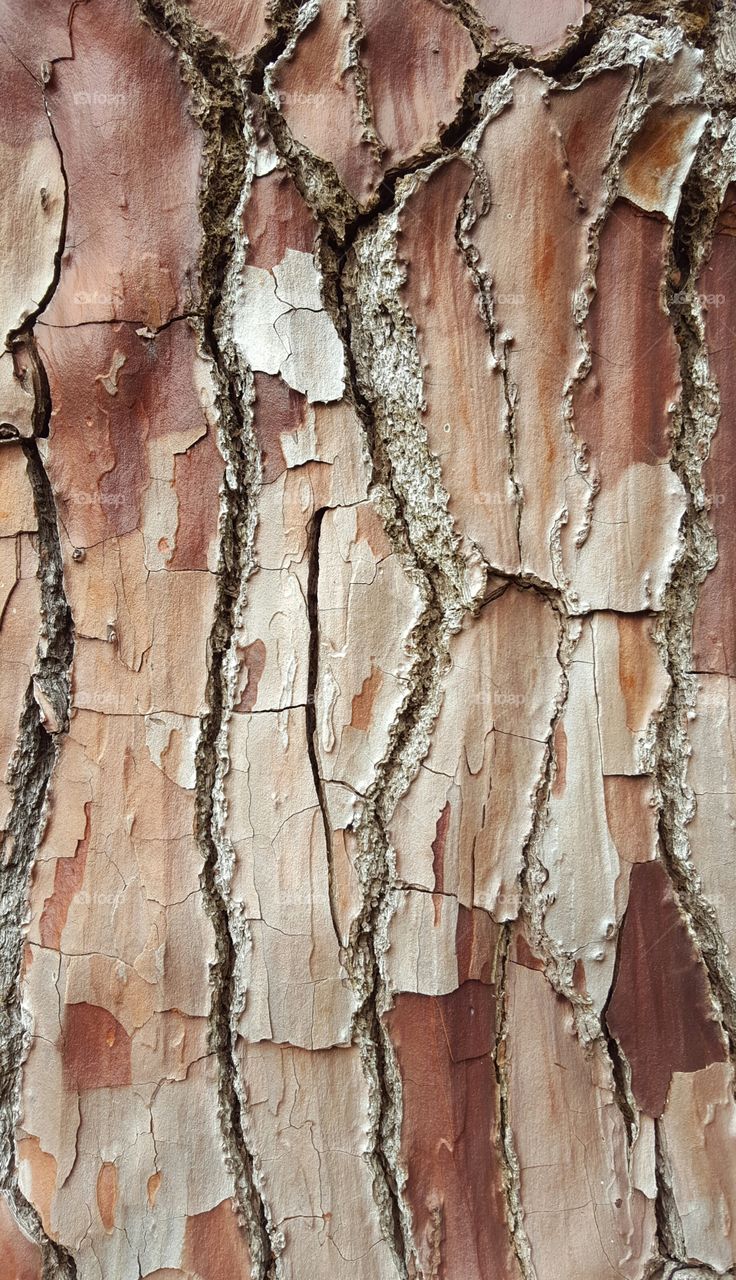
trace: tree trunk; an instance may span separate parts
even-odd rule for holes
[[[0,1062],[0,1247],[8,1280],[665,1280],[732,1274],[736,1236],[734,825],[736,677],[736,294],[736,5],[726,0],[195,0],[2,0],[2,356],[0,360],[0,539],[3,825]]]

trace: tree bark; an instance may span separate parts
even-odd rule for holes
[[[2,330],[0,365],[0,743],[3,823],[0,1054],[0,1246],[9,1280],[676,1280],[732,1275],[736,1245],[734,749],[731,696],[736,707],[736,351],[736,7],[726,0],[44,0],[2,0]]]

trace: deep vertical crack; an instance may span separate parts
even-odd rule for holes
[[[34,667],[24,698],[14,753],[7,772],[12,803],[2,840],[0,863],[0,1186],[10,1198],[15,1215],[42,1252],[43,1280],[76,1280],[76,1265],[70,1253],[46,1235],[40,1216],[20,1191],[15,1160],[15,1128],[20,1109],[21,1072],[32,1034],[23,1014],[20,985],[24,936],[33,863],[46,823],[50,786],[58,754],[57,735],[68,731],[71,695],[70,672],[74,648],[74,626],[63,582],[63,563],[55,498],[36,438],[3,447],[22,447],[34,503],[40,596],[40,627]],[[48,288],[21,326],[7,337],[11,345],[23,350],[29,364],[34,395],[32,418],[35,437],[47,437],[52,408],[49,383],[34,335],[35,324],[58,287],[65,244],[69,201],[68,182],[62,153],[43,86],[39,85],[50,131],[57,152],[63,185],[63,204],[59,235]],[[39,705],[38,695],[48,702],[45,713]],[[74,9],[72,5],[69,21],[70,40]]]
[[[686,1251],[682,1223],[676,1202],[672,1185],[672,1177],[661,1120],[655,1120],[655,1176],[657,1191],[655,1206],[656,1235],[658,1250],[663,1261],[684,1261]]]
[[[686,919],[708,972],[713,1002],[729,1041],[731,1058],[736,1047],[736,984],[729,965],[727,949],[715,909],[704,896],[687,829],[695,811],[695,798],[687,777],[690,753],[688,722],[695,709],[698,680],[692,669],[693,623],[700,587],[715,563],[717,548],[708,517],[703,471],[720,415],[720,395],[710,369],[704,321],[697,294],[699,275],[707,260],[728,176],[723,140],[733,118],[734,86],[720,83],[713,57],[719,29],[716,23],[707,32],[704,95],[713,113],[686,181],[672,237],[666,300],[680,353],[681,399],[673,427],[672,466],[685,490],[687,504],[681,527],[682,553],[671,578],[657,632],[660,651],[670,679],[669,693],[658,723],[655,742],[656,778],[659,794],[659,844],[663,863],[669,874],[679,906]],[[688,1267],[685,1236],[672,1185],[672,1178],[661,1121],[656,1122],[657,1237],[666,1277],[713,1275],[708,1267]]]
[[[324,832],[327,863],[329,902],[333,927],[338,947],[343,948],[335,892],[333,865],[333,837],[323,779],[320,772],[317,747],[317,725],[316,710],[319,675],[320,639],[318,601],[321,527],[327,508],[321,508],[314,513],[310,522],[308,534],[308,562],[307,607],[309,631],[307,689],[307,699],[305,711],[307,750],[310,767]]]
[[[45,827],[49,787],[58,753],[56,733],[47,728],[34,692],[38,686],[52,705],[58,733],[67,731],[70,696],[69,670],[73,651],[73,623],[64,591],[61,552],[53,494],[36,442],[32,440],[22,444],[36,512],[41,606],[41,625],[35,668],[25,694],[16,747],[7,775],[13,800],[3,839],[0,878],[0,1185],[9,1195],[17,1217],[41,1247],[45,1280],[74,1280],[76,1269],[70,1254],[46,1236],[39,1216],[20,1193],[14,1161],[14,1132],[20,1105],[20,1067],[28,1050],[30,1030],[23,1017],[20,987],[21,963],[30,879],[35,855]]]
[[[673,237],[668,303],[680,354],[682,395],[673,435],[672,466],[685,488],[687,505],[681,528],[683,550],[668,589],[658,631],[658,642],[671,683],[655,742],[657,779],[661,799],[659,833],[663,859],[708,971],[713,995],[733,1052],[736,1047],[736,988],[716,912],[703,893],[696,866],[692,860],[687,827],[694,814],[694,796],[687,779],[689,757],[688,720],[694,709],[697,693],[697,678],[692,669],[692,629],[700,586],[715,562],[715,539],[708,520],[702,470],[720,414],[718,390],[709,371],[707,345],[697,295],[698,277],[711,243],[720,204],[719,162],[722,140],[710,125],[685,186]]]
[[[524,1280],[536,1280],[536,1271],[533,1264],[530,1244],[524,1224],[520,1174],[510,1116],[508,1069],[506,1055],[508,1027],[508,981],[512,925],[507,923],[501,927],[496,965],[496,1021],[493,1062],[498,1100],[498,1117],[499,1139],[497,1148],[501,1167],[510,1242]]]
[[[387,533],[419,591],[424,608],[408,642],[412,659],[407,694],[391,728],[388,749],[376,766],[374,780],[357,821],[358,869],[364,902],[351,927],[345,967],[359,999],[354,1028],[374,1104],[374,1191],[402,1278],[412,1273],[415,1263],[409,1212],[403,1193],[405,1177],[399,1155],[401,1136],[401,1081],[394,1050],[382,1019],[393,999],[383,972],[383,957],[388,945],[388,926],[394,907],[395,857],[387,827],[399,796],[405,791],[429,747],[431,731],[439,709],[441,685],[448,664],[450,635],[460,626],[465,601],[453,547],[444,565],[437,554],[430,525],[425,539],[417,535],[409,498],[391,452],[397,422],[375,375],[379,364],[372,364],[369,335],[392,323],[377,305],[376,314],[361,315],[361,333],[355,332],[364,284],[354,245],[324,244],[323,265],[334,289],[335,317],[345,350],[351,396],[364,430],[373,473],[372,485]],[[413,418],[408,396],[401,445],[424,454],[423,429]],[[422,373],[412,352],[413,336],[409,328],[392,330],[395,344],[407,343],[407,363],[419,385]]]
[[[211,972],[210,1039],[218,1060],[219,1106],[225,1155],[234,1179],[237,1200],[248,1234],[254,1279],[265,1280],[278,1273],[273,1226],[261,1187],[248,1128],[246,1099],[238,1058],[238,1019],[243,1001],[237,972],[243,938],[242,924],[231,910],[228,894],[227,844],[223,834],[223,784],[227,766],[227,723],[232,708],[238,625],[244,601],[245,585],[254,565],[253,549],[261,475],[260,456],[252,427],[253,384],[251,371],[241,364],[231,336],[229,292],[243,246],[238,222],[252,175],[253,140],[245,81],[220,42],[199,27],[175,0],[138,0],[145,19],[178,50],[182,73],[192,92],[192,111],[204,133],[205,149],[200,205],[203,244],[200,265],[203,317],[199,330],[203,351],[211,359],[216,388],[220,448],[226,463],[220,515],[220,545],[214,618],[210,636],[207,703],[196,754],[197,837],[204,857],[201,879],[206,909],[214,927],[216,957]]]

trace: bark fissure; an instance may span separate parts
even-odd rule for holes
[[[374,195],[362,207],[341,182],[333,164],[313,152],[294,137],[279,106],[278,91],[272,83],[280,61],[293,52],[299,35],[317,15],[315,0],[299,0],[284,9],[294,18],[268,46],[270,61],[257,58],[258,73],[250,78],[252,93],[259,95],[268,130],[281,158],[318,221],[335,254],[341,261],[355,244],[361,232],[375,225],[379,216],[395,212],[401,181],[425,170],[435,162],[459,154],[484,117],[488,93],[510,73],[517,70],[536,69],[561,86],[573,82],[606,33],[603,9],[583,25],[585,30],[563,52],[551,53],[547,58],[535,58],[520,47],[498,48],[491,54],[483,54],[465,76],[460,105],[453,119],[440,129],[436,143],[428,145],[398,165],[387,167]],[[362,34],[358,30],[354,43],[354,56],[358,59]],[[362,81],[358,78],[360,100]],[[372,125],[366,124],[369,135]]]
[[[496,1041],[493,1056],[493,1062],[499,1101],[499,1144],[502,1160],[502,1177],[509,1231],[515,1256],[524,1280],[538,1280],[533,1263],[530,1242],[524,1224],[524,1216],[521,1193],[521,1178],[510,1114],[507,1054],[508,1014],[508,969],[510,964],[511,926],[505,924],[500,938],[497,959],[497,1000]]]
[[[17,1219],[41,1248],[44,1280],[76,1280],[76,1267],[72,1254],[45,1233],[40,1215],[20,1191],[14,1153],[15,1134],[20,1108],[21,1067],[28,1051],[30,1032],[21,1007],[21,976],[24,928],[34,859],[46,824],[48,797],[58,753],[56,736],[68,730],[70,698],[70,670],[74,647],[74,624],[64,588],[62,559],[55,499],[36,438],[16,444],[12,440],[7,447],[22,448],[35,511],[40,593],[40,628],[34,668],[27,688],[15,748],[7,773],[13,803],[2,839],[0,882],[0,1152],[0,1185],[11,1199]],[[63,185],[63,205],[59,235],[48,288],[20,327],[8,335],[9,346],[22,349],[29,358],[34,393],[33,426],[35,437],[46,437],[52,409],[48,378],[35,341],[34,328],[58,286],[66,237],[69,194],[64,159],[50,112],[44,86],[40,87],[51,136],[58,156]]]
[[[338,946],[342,946],[335,892],[332,852],[333,835],[325,793],[324,780],[321,776],[317,751],[318,738],[316,708],[320,661],[320,641],[318,600],[320,561],[320,539],[323,520],[327,509],[322,508],[313,515],[309,530],[308,559],[307,607],[309,627],[307,698],[305,711],[307,748],[312,776],[319,807],[324,832],[328,871],[328,881],[331,917]]]
[[[57,757],[56,735],[67,730],[70,692],[69,674],[74,644],[73,622],[64,591],[56,510],[53,495],[35,440],[23,444],[38,524],[39,579],[41,590],[41,629],[34,672],[26,690],[17,743],[8,774],[13,801],[3,840],[0,947],[0,1148],[2,1152],[0,1184],[11,1197],[19,1221],[41,1245],[45,1280],[74,1280],[77,1271],[71,1254],[45,1234],[39,1215],[19,1190],[14,1161],[14,1133],[19,1111],[20,1069],[28,1049],[29,1031],[22,1013],[20,985],[23,929],[33,862],[46,821],[47,797]],[[47,729],[36,692],[37,685],[48,699],[57,722]],[[50,405],[48,399],[39,409],[46,424]]]
[[[658,783],[661,795],[660,838],[666,866],[707,968],[712,990],[733,1052],[736,1047],[736,985],[729,967],[727,950],[715,909],[703,894],[700,879],[691,858],[687,828],[694,814],[694,794],[686,778],[690,752],[687,723],[695,705],[696,681],[692,660],[693,621],[699,589],[715,562],[715,541],[708,517],[702,470],[720,414],[719,394],[709,369],[709,358],[697,296],[697,278],[711,243],[724,185],[719,169],[724,137],[711,127],[703,142],[684,192],[672,244],[668,305],[680,351],[682,398],[673,444],[673,465],[687,493],[687,508],[682,524],[683,555],[673,575],[661,621],[659,640],[671,682],[670,692],[659,723],[656,743]]]
[[[407,1277],[413,1264],[409,1213],[402,1191],[405,1175],[398,1160],[401,1124],[400,1081],[394,1051],[381,1019],[391,1002],[382,968],[395,881],[394,858],[386,826],[395,804],[429,746],[429,734],[437,712],[440,680],[446,662],[450,631],[460,625],[458,606],[447,608],[446,597],[459,595],[455,581],[449,588],[447,573],[412,528],[411,509],[405,493],[400,493],[378,421],[376,388],[370,374],[360,367],[354,332],[356,316],[348,298],[353,284],[346,279],[361,229],[367,234],[379,216],[381,204],[390,207],[400,173],[388,174],[378,207],[368,215],[354,215],[346,227],[342,190],[336,218],[334,211],[336,179],[303,148],[295,148],[282,117],[272,103],[265,109],[273,141],[311,206],[321,226],[321,256],[327,302],[343,342],[351,396],[366,435],[379,509],[390,537],[418,584],[424,603],[423,615],[409,642],[414,656],[410,687],[390,734],[391,748],[376,768],[376,780],[364,800],[355,828],[359,849],[358,871],[363,895],[363,907],[352,923],[344,962],[358,1002],[353,1024],[369,1086],[373,1124],[371,1161],[374,1173],[374,1193],[400,1276]],[[306,167],[313,168],[320,178],[305,173]],[[312,644],[317,620],[312,618]]]
[[[655,1206],[657,1229],[657,1241],[660,1256],[665,1264],[669,1261],[677,1261],[681,1262],[685,1260],[685,1243],[681,1218],[677,1208],[672,1186],[672,1178],[670,1164],[666,1153],[661,1123],[655,1122],[655,1171],[657,1186],[657,1197]]]
[[[260,1188],[256,1154],[248,1135],[247,1106],[237,1055],[237,1020],[242,999],[238,986],[239,950],[243,943],[242,925],[232,917],[227,891],[227,854],[220,836],[223,774],[227,769],[225,734],[232,701],[234,643],[247,580],[252,570],[261,462],[251,428],[252,374],[241,363],[231,339],[229,286],[238,253],[238,219],[252,172],[246,85],[225,51],[175,3],[141,0],[142,14],[178,50],[184,75],[193,90],[195,111],[206,140],[206,165],[199,208],[203,235],[200,275],[205,306],[201,339],[216,372],[220,446],[226,465],[220,517],[220,555],[214,620],[210,637],[207,703],[196,753],[197,831],[203,854],[202,884],[206,907],[214,928],[217,958],[212,974],[211,1042],[219,1062],[219,1088],[223,1146],[234,1178],[237,1199],[248,1234],[253,1275],[266,1280],[276,1274],[276,1245],[270,1213]]]

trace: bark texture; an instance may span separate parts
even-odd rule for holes
[[[13,1280],[678,1280],[732,1275],[736,1253],[736,892],[734,888],[736,650],[736,5],[726,0],[39,0],[0,0],[2,353],[0,357],[0,904],[0,1272]]]

